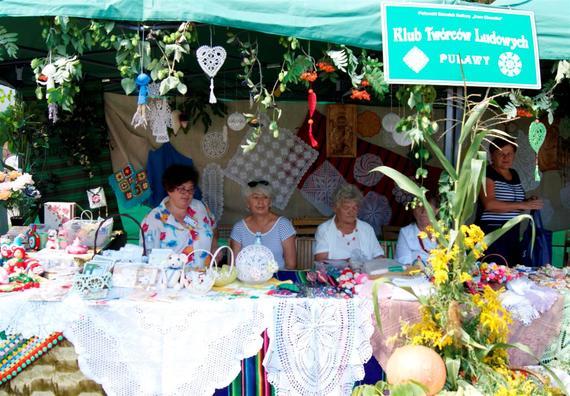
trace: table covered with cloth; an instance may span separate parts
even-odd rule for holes
[[[263,365],[277,394],[298,395],[350,395],[353,384],[364,377],[364,364],[372,354],[370,339],[374,328],[371,321],[372,307],[369,299],[315,298],[288,298],[268,296],[262,293],[250,293],[242,289],[237,292],[211,292],[204,296],[194,296],[183,292],[175,298],[147,293],[146,297],[111,299],[94,303],[72,295],[59,302],[31,301],[27,292],[0,297],[0,328],[14,334],[21,333],[24,337],[39,336],[44,337],[57,330],[74,344],[82,373],[101,384],[108,395],[208,395],[230,384],[240,371],[242,359],[255,355],[263,345],[262,332],[267,329],[270,342]]]
[[[384,367],[395,348],[399,346],[398,342],[386,342],[392,337],[399,334],[402,322],[416,323],[421,320],[420,304],[416,301],[405,301],[392,299],[393,287],[387,284],[379,286],[379,307],[381,315],[382,332],[376,327],[371,340],[374,355],[382,367]],[[546,350],[558,336],[560,332],[564,305],[564,299],[561,295],[549,310],[540,317],[527,326],[515,319],[510,326],[509,342],[526,344],[536,357],[540,358]],[[527,353],[512,347],[509,351],[510,364],[515,367],[536,364],[536,359]]]

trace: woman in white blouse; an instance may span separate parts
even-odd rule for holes
[[[316,232],[315,260],[317,261],[355,258],[369,260],[383,256],[384,252],[380,245],[373,229],[368,223],[357,219],[358,210],[363,198],[361,192],[353,185],[344,185],[336,192],[334,202],[334,209],[335,216],[319,226]]]
[[[400,230],[397,242],[395,258],[398,262],[405,265],[414,263],[419,259],[426,264],[430,250],[436,247],[437,243],[428,238],[421,238],[417,235],[422,231],[425,232],[430,223],[425,207],[417,205],[413,210],[413,215],[416,221],[408,225]],[[428,193],[427,198],[434,211],[437,211],[439,204],[437,197]]]

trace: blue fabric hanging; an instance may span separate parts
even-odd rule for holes
[[[522,264],[529,267],[539,267],[551,263],[552,257],[552,231],[545,229],[542,220],[539,210],[532,210],[531,214],[533,218],[536,232],[534,246],[532,246],[532,224],[529,224],[523,236],[522,245]]]
[[[157,149],[149,152],[147,160],[147,171],[148,179],[152,192],[149,198],[148,202],[151,207],[155,207],[159,205],[163,198],[165,198],[167,194],[162,185],[162,176],[165,170],[170,166],[175,164],[191,166],[193,165],[193,160],[181,154],[169,143],[166,143]],[[201,200],[202,196],[199,186],[195,186],[194,198],[200,200]]]

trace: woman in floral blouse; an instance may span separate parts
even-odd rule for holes
[[[165,170],[162,179],[163,185],[168,195],[162,202],[147,215],[143,221],[142,225],[145,235],[149,233],[153,236],[154,246],[148,248],[156,247],[172,249],[176,253],[190,254],[197,249],[202,249],[213,252],[217,246],[217,233],[215,219],[206,205],[193,197],[195,188],[198,182],[198,172],[194,167],[183,165],[173,165]],[[194,266],[202,266],[207,255],[203,251],[195,260]]]

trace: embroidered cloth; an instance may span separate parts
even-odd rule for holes
[[[279,136],[275,139],[271,133],[266,132],[262,134],[254,150],[245,154],[240,148],[230,160],[224,172],[227,177],[235,181],[244,188],[250,180],[265,180],[269,181],[274,192],[273,205],[279,209],[284,209],[297,185],[308,169],[318,157],[319,153],[287,129],[280,129]],[[241,143],[245,144],[248,132]]]

